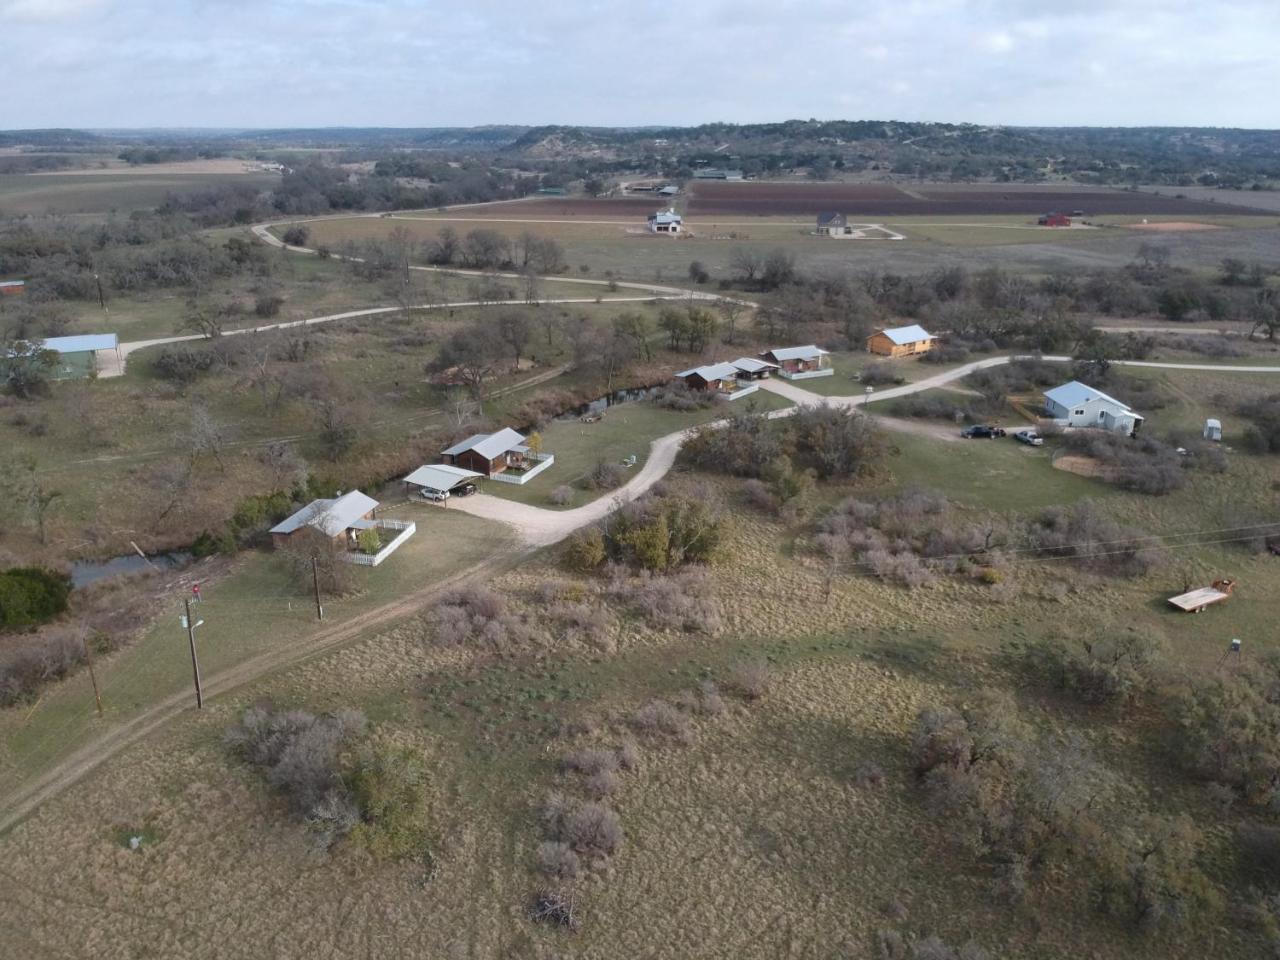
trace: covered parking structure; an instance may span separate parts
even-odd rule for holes
[[[415,496],[425,500],[437,500],[446,498],[459,488],[472,484],[477,480],[483,478],[483,474],[476,471],[445,464],[432,464],[421,466],[405,477],[403,481],[409,489],[411,498]]]
[[[50,374],[52,379],[82,379],[94,376],[98,373],[98,355],[100,351],[114,351],[119,361],[119,343],[117,333],[75,335],[49,338],[40,342],[40,348],[56,352],[59,361]]]

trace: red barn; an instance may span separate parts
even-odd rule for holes
[[[6,281],[0,281],[0,295],[18,295],[23,293],[25,289],[25,283],[21,280],[10,280]]]
[[[1070,227],[1072,221],[1067,215],[1055,212],[1052,212],[1040,217],[1037,222],[1040,226],[1057,227]]]

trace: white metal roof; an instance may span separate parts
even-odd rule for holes
[[[649,215],[649,220],[658,223],[681,223],[683,218],[672,209],[664,210]]]
[[[781,361],[797,359],[814,359],[823,355],[827,356],[828,352],[812,344],[798,347],[776,348],[765,352],[777,360]]]
[[[721,380],[736,375],[738,369],[733,363],[723,362],[691,368],[677,373],[676,377],[681,378],[696,375],[707,381]]]
[[[1221,428],[1221,423],[1219,419],[1213,418],[1206,418],[1206,426],[1214,428]]]
[[[6,281],[0,281],[0,287],[8,288],[11,287],[20,287],[25,285],[25,281],[21,280],[8,280]]]
[[[404,478],[404,482],[438,491],[447,491],[470,478],[483,477],[481,473],[449,465],[433,464],[420,467]]]
[[[1065,407],[1073,407],[1086,402],[1099,399],[1107,401],[1117,406],[1126,412],[1131,412],[1131,408],[1126,404],[1088,385],[1074,380],[1045,392],[1043,396]]]
[[[900,327],[884,329],[880,331],[896,345],[900,345],[936,339],[933,335],[929,334],[923,327],[917,324]]]
[[[525,443],[526,438],[512,428],[505,428],[495,433],[474,435],[443,451],[444,455],[455,456],[468,451],[473,451],[488,460],[492,460],[506,452],[521,446]]]
[[[378,506],[378,502],[356,489],[334,499],[319,499],[311,502],[272,528],[269,532],[288,534],[294,532],[304,526],[312,526],[332,537],[355,525],[358,520]]]
[[[114,333],[108,334],[92,334],[47,338],[42,343],[42,348],[61,353],[70,353],[114,349],[118,346],[118,335]]]
[[[777,369],[778,365],[770,362],[754,358],[745,357],[741,357],[730,362],[733,367],[746,372],[754,373],[770,369]]]

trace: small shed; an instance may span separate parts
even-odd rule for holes
[[[1220,421],[1214,417],[1206,419],[1203,431],[1203,438],[1207,440],[1220,442],[1222,439],[1222,427]]]
[[[5,280],[0,282],[0,296],[14,296],[23,294],[25,291],[25,281],[21,280]]]
[[[918,324],[894,328],[886,328],[875,332],[866,340],[868,352],[878,355],[892,358],[925,353],[932,349],[937,338]]]
[[[1039,226],[1056,227],[1070,227],[1072,222],[1070,218],[1065,214],[1054,212],[1050,212],[1040,217],[1037,222]]]

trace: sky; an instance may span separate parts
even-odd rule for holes
[[[777,121],[790,118],[916,120],[1016,125],[1161,125],[1280,128],[1280,0],[713,0],[598,2],[591,0],[453,0],[0,0],[0,128],[423,126],[562,123],[613,126]]]

